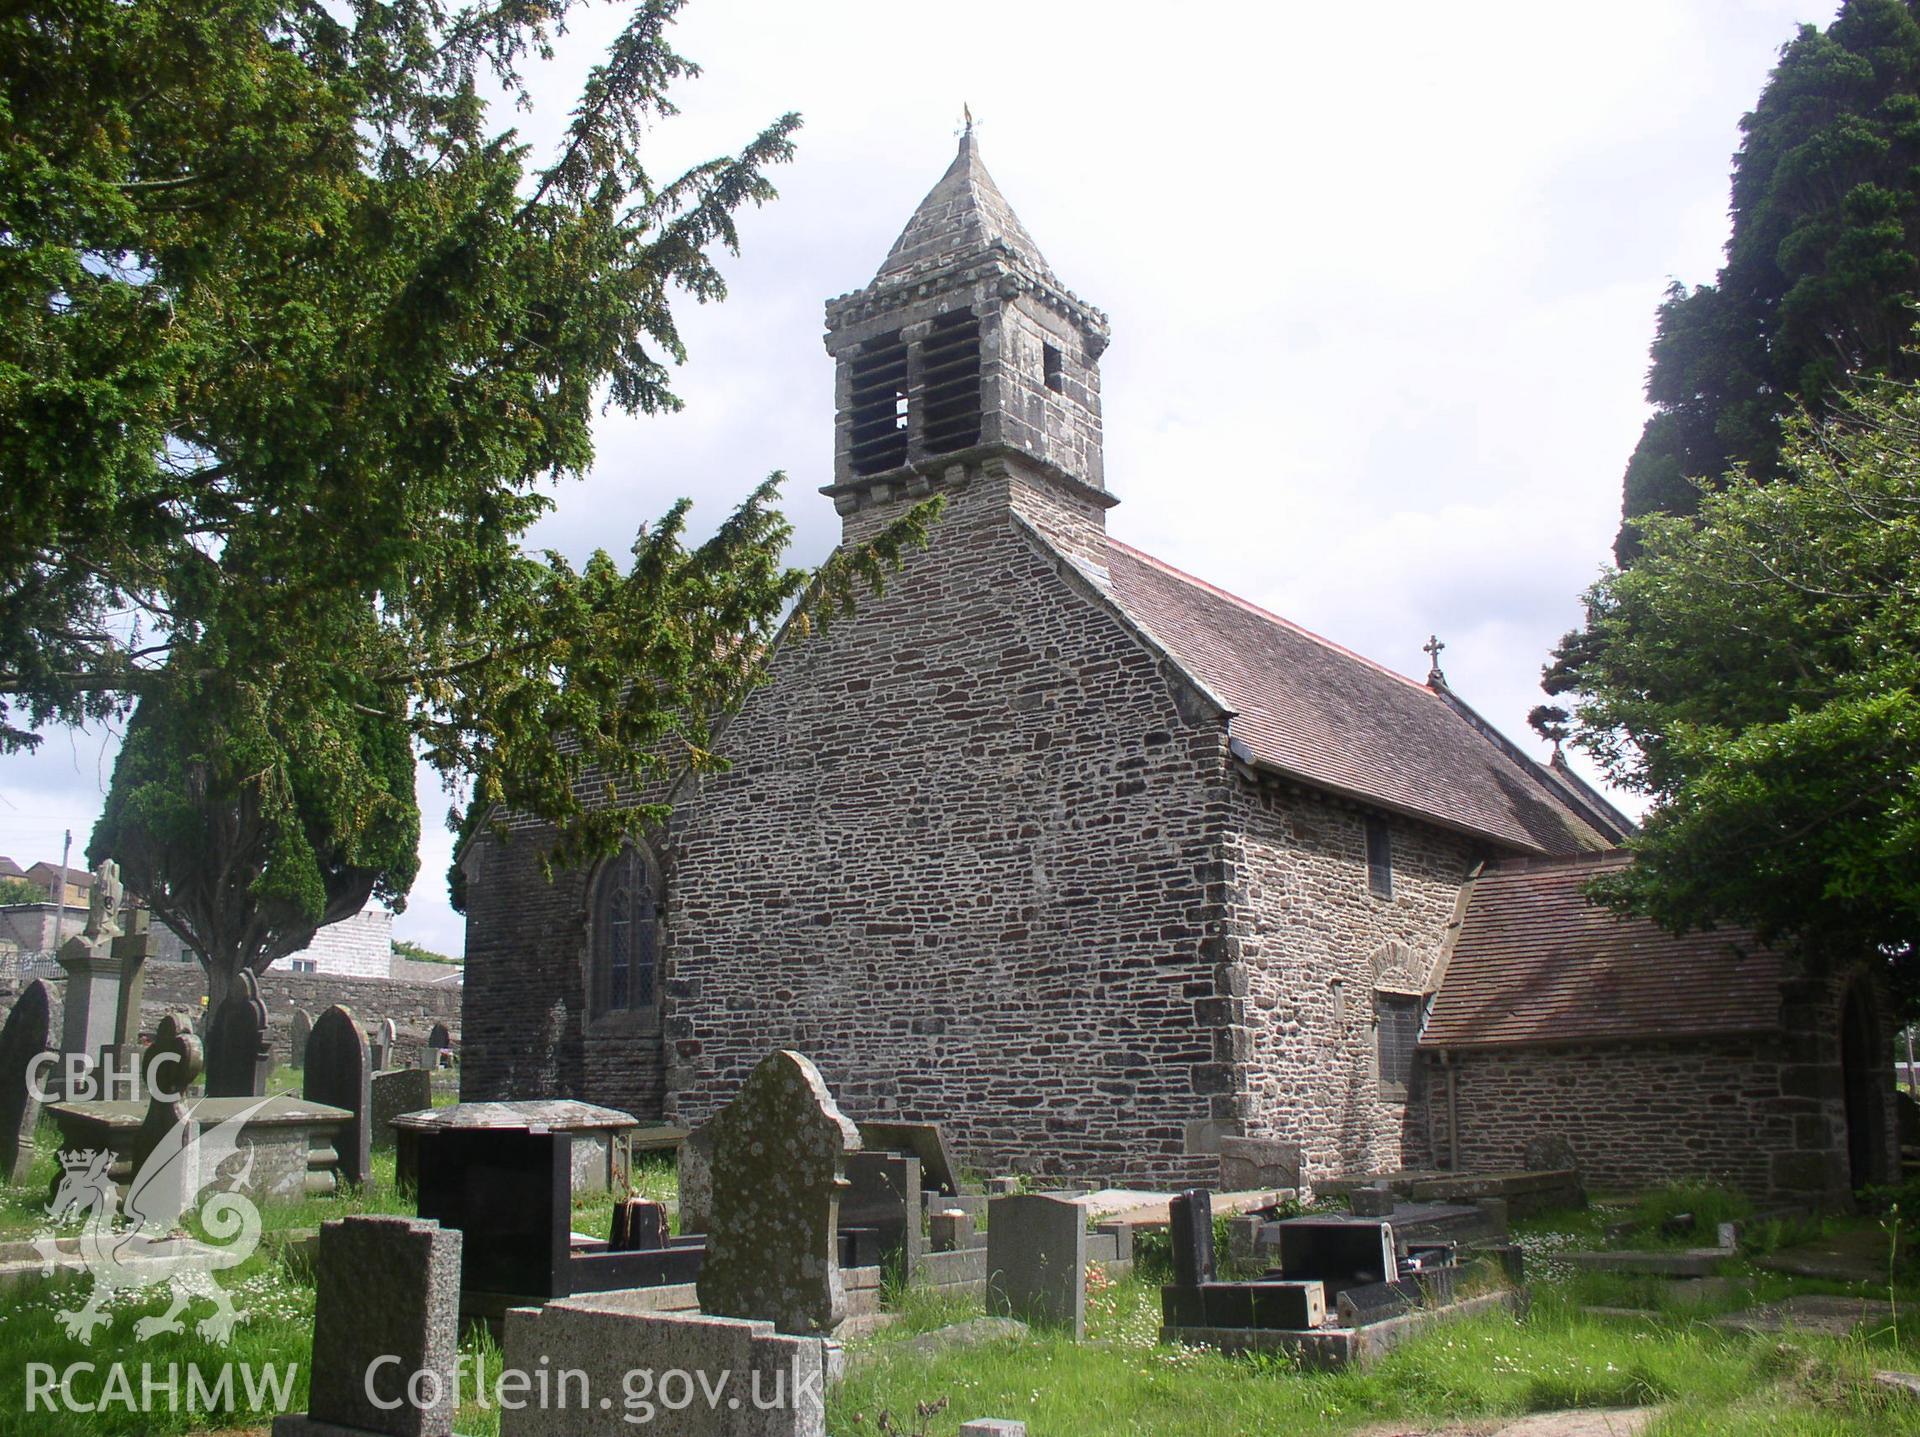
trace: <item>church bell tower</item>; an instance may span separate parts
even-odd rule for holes
[[[890,520],[892,506],[983,476],[1008,479],[1010,501],[1067,546],[1104,568],[1104,511],[1114,503],[1104,484],[1098,361],[1109,340],[1108,318],[1063,287],[982,164],[970,126],[950,167],[913,214],[873,280],[865,288],[826,304],[826,345],[836,364],[836,434],[834,482],[822,491],[834,499],[847,538],[863,537]]]

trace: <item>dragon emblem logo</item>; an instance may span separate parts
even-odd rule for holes
[[[111,1153],[91,1150],[63,1153],[60,1179],[35,1242],[45,1276],[60,1270],[87,1272],[93,1279],[91,1295],[81,1307],[55,1314],[70,1336],[91,1345],[97,1330],[111,1321],[110,1305],[117,1293],[167,1285],[172,1298],[165,1312],[140,1319],[134,1329],[141,1340],[184,1330],[183,1316],[196,1299],[211,1303],[214,1310],[194,1324],[201,1337],[224,1345],[245,1316],[215,1279],[214,1272],[242,1264],[256,1249],[262,1232],[258,1208],[242,1191],[254,1167],[252,1144],[241,1144],[241,1131],[268,1098],[204,1132],[184,1118],[167,1131],[130,1180],[123,1206],[110,1166]],[[63,1251],[61,1228],[81,1219],[75,1251]],[[213,1243],[189,1235],[183,1224],[191,1213]]]

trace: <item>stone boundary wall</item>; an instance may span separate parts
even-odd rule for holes
[[[283,1064],[290,1060],[290,1027],[293,1011],[300,1007],[315,1016],[336,1002],[349,1007],[362,1027],[372,1027],[391,1017],[400,1033],[423,1037],[434,1022],[444,1022],[458,1043],[461,1025],[461,989],[337,975],[284,973],[274,968],[260,978],[260,992],[268,1009],[274,1059]],[[146,966],[142,1028],[149,1033],[166,1011],[185,1011],[199,1017],[205,992],[204,974],[198,963],[150,963]],[[52,983],[57,998],[63,994],[64,979]]]

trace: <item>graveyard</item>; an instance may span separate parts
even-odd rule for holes
[[[803,1054],[774,1051],[711,1122],[692,1132],[643,1127],[622,1113],[575,1103],[462,1104],[439,1066],[374,1067],[378,1042],[338,1008],[316,1021],[297,1069],[262,1059],[258,999],[243,986],[198,1036],[169,1018],[141,1049],[141,1070],[181,1079],[147,1104],[77,1098],[10,1109],[8,1183],[0,1200],[0,1402],[11,1432],[362,1434],[431,1437],[630,1431],[879,1434],[1338,1432],[1523,1433],[1887,1432],[1920,1422],[1920,1266],[1898,1248],[1899,1220],[1772,1209],[1697,1181],[1639,1195],[1587,1193],[1573,1151],[1543,1152],[1537,1169],[1480,1175],[1410,1173],[1237,1191],[1052,1188],[1026,1175],[981,1175],[956,1164],[939,1124],[851,1122]],[[99,1262],[71,1263],[100,1229],[81,1211],[50,1219],[81,1174],[143,1214],[143,1171],[171,1132],[201,1157],[167,1240],[220,1247],[212,1193],[247,1195],[258,1214],[256,1242],[212,1279],[239,1318],[226,1330],[205,1323],[207,1291],[170,1288],[161,1247],[109,1284]],[[809,1396],[747,1418],[633,1379],[632,1373],[711,1372]],[[29,991],[0,1037],[0,1070],[54,1043],[47,995]],[[230,1388],[166,1401],[188,1372],[240,1371]],[[505,1375],[561,1373],[557,1409]],[[285,1108],[296,1113],[309,1163],[288,1167]],[[405,1401],[414,1373],[432,1375],[433,1402]],[[75,1327],[93,1281],[98,1325]],[[118,1396],[107,1372],[138,1363]]]

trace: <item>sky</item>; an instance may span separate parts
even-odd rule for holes
[[[528,542],[581,560],[597,546],[622,554],[637,528],[685,494],[710,526],[769,471],[784,470],[797,563],[818,563],[838,537],[831,501],[832,367],[821,344],[823,301],[866,285],[915,206],[951,162],[964,103],[987,167],[1064,284],[1111,316],[1113,343],[1101,361],[1112,534],[1404,673],[1425,676],[1427,636],[1437,633],[1450,686],[1515,740],[1546,756],[1526,725],[1543,663],[1611,553],[1624,465],[1647,413],[1642,392],[1655,310],[1669,282],[1711,282],[1727,237],[1729,162],[1767,73],[1799,23],[1828,24],[1837,6],[1817,0],[1617,0],[1609,6],[1237,3],[1155,7],[1063,0],[979,0],[960,8],[860,0],[690,0],[674,43],[703,68],[647,142],[658,177],[742,145],[782,111],[803,114],[796,161],[776,172],[779,200],[744,217],[725,303],[678,309],[690,360],[674,382],[686,408],[674,416],[602,416],[591,477],[563,486]],[[0,855],[57,862],[64,829],[82,854],[111,774],[116,733],[53,731],[35,755],[0,758]],[[623,6],[581,11],[552,62],[533,72],[534,109],[510,118],[537,155],[549,153],[586,74],[622,22]],[[458,955],[465,923],[446,903],[448,795],[422,774],[423,863],[395,936]]]

